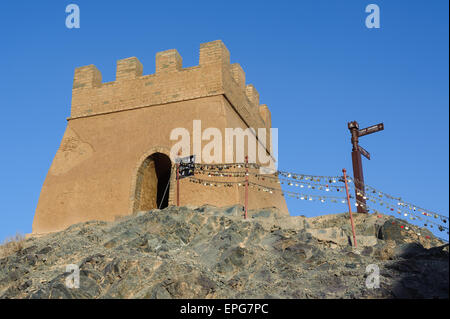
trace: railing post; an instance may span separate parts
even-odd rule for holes
[[[343,171],[343,174],[345,185],[347,197],[347,199],[351,224],[352,229],[353,237],[355,248],[357,248],[357,245],[355,231],[354,225],[351,208],[350,198],[349,193],[347,181],[346,170],[345,168],[341,171]]]
[[[180,190],[179,179],[180,181],[179,176],[179,169],[180,165],[178,162],[176,165],[176,171],[177,187],[177,206],[180,206]]]
[[[245,208],[244,219],[247,219],[248,201],[248,166],[248,156],[246,156],[245,159],[246,172],[245,177]]]

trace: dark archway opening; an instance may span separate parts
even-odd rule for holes
[[[145,159],[138,171],[136,186],[135,200],[134,204],[133,211],[145,211],[157,208],[164,208],[168,206],[171,169],[171,162],[169,157],[162,153],[154,153]]]

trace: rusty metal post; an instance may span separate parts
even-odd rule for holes
[[[345,185],[346,189],[347,199],[351,224],[352,229],[353,237],[355,248],[357,248],[357,244],[355,231],[353,219],[352,215],[350,199],[348,187],[347,180],[346,170],[345,168],[341,171],[343,171]]]
[[[180,165],[178,162],[176,165],[176,171],[177,187],[177,206],[180,206],[180,188],[179,179],[180,181],[179,174],[179,169]]]
[[[363,173],[361,153],[359,149],[359,124],[355,121],[348,123],[348,127],[351,133],[352,153],[353,174],[355,186],[355,194],[358,205],[357,210],[358,213],[367,213],[365,195],[365,190]]]
[[[358,203],[357,210],[358,213],[367,213],[365,195],[365,187],[363,174],[362,163],[361,153],[358,149],[357,151],[352,151],[352,159],[354,176],[355,190],[355,195]]]
[[[247,219],[248,201],[248,166],[248,156],[246,156],[245,159],[246,172],[245,177],[245,206],[244,219]]]

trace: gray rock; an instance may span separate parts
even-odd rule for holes
[[[96,221],[74,225],[61,232],[26,239],[23,249],[0,258],[0,298],[274,298],[448,298],[448,248],[435,238],[419,242],[407,233],[395,231],[389,225],[393,222],[379,219],[370,215],[354,214],[358,251],[350,245],[351,230],[348,214],[326,215],[312,218],[283,216],[273,208],[250,211],[248,220],[242,220],[242,205],[219,208],[205,205],[200,207],[174,207],[135,214],[110,223]],[[367,289],[364,284],[367,277],[366,266],[371,264],[379,265],[382,285],[379,289]],[[68,264],[78,265],[80,270],[80,289],[66,287],[65,280],[70,274],[65,271]]]

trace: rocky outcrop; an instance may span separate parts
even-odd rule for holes
[[[144,212],[110,223],[95,221],[74,225],[63,231],[40,236],[31,236],[22,244],[23,248],[0,259],[0,298],[448,298],[448,246],[423,230],[409,224],[408,230],[392,227],[397,221],[390,216],[355,214],[358,248],[353,247],[350,222],[347,214],[328,215],[313,218],[284,216],[273,209],[251,211],[247,220],[242,219],[242,205],[224,208],[204,207],[172,207]],[[68,264],[76,264],[80,270],[80,287],[73,289],[66,286],[66,279],[70,274],[65,270]],[[368,288],[365,282],[373,278],[373,265],[379,269],[379,288]],[[416,236],[419,231],[427,236]]]

